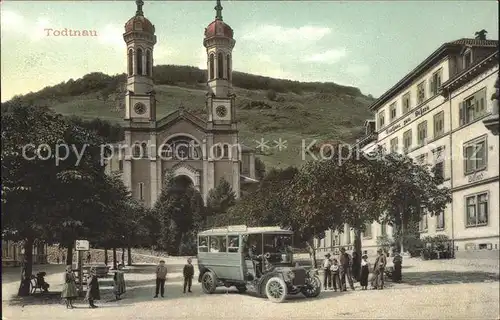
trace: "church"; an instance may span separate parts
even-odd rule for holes
[[[215,20],[206,27],[203,42],[207,55],[207,82],[206,105],[207,119],[204,120],[180,106],[173,112],[160,119],[156,116],[156,103],[153,76],[154,46],[157,42],[154,25],[144,16],[143,8],[144,2],[138,0],[136,13],[125,25],[123,37],[127,47],[127,92],[125,98],[125,109],[123,123],[125,140],[115,146],[115,151],[106,168],[108,173],[119,171],[125,184],[131,191],[133,197],[141,201],[148,207],[152,207],[160,195],[166,176],[170,173],[177,177],[186,181],[198,190],[206,201],[209,192],[225,179],[230,185],[238,198],[241,194],[242,186],[247,183],[255,183],[255,155],[253,150],[239,143],[235,104],[235,95],[232,89],[232,51],[235,45],[232,28],[223,21],[221,2],[217,0],[215,9],[216,13]]]

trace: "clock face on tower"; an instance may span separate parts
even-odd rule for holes
[[[220,106],[217,106],[215,112],[216,110],[216,114],[219,118],[223,118],[226,117],[227,113],[227,109],[226,106],[222,105],[218,105]]]
[[[144,104],[140,103],[136,103],[134,107],[134,111],[136,114],[141,115],[145,113],[146,111],[146,106]]]

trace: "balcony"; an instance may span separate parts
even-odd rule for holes
[[[493,134],[498,136],[499,134],[500,129],[499,120],[499,101],[500,91],[499,78],[497,78],[495,85],[496,91],[492,96],[491,98],[492,102],[492,114],[483,120],[483,123],[487,129],[493,133]]]

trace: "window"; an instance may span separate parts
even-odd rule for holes
[[[378,125],[379,129],[383,127],[385,124],[385,113],[386,112],[382,111],[378,114]]]
[[[148,144],[146,142],[142,142],[141,145],[141,152],[142,158],[148,158]]]
[[[146,74],[147,76],[151,76],[151,54],[150,50],[147,50],[146,53]]]
[[[485,136],[473,141],[468,143],[464,145],[464,170],[466,175],[485,169],[486,169],[487,165],[487,141]]]
[[[486,106],[486,88],[478,91],[472,96],[465,99],[459,104],[460,122],[460,126],[467,124],[483,116],[487,113]]]
[[[210,80],[214,79],[215,75],[214,66],[214,54],[212,53],[209,58],[209,77],[208,75],[209,80]]]
[[[425,81],[423,81],[417,85],[417,105],[423,103],[425,100]]]
[[[438,94],[438,91],[441,85],[442,71],[442,69],[440,69],[432,74],[432,76],[430,80],[430,90],[431,96],[434,96]]]
[[[198,237],[198,252],[208,252],[208,237],[206,236],[202,236]]]
[[[422,232],[426,232],[428,229],[427,210],[426,212],[425,208],[421,208],[421,218],[419,224],[419,231]]]
[[[409,92],[405,94],[404,94],[402,98],[402,109],[403,107],[402,113],[405,114],[410,111],[411,107],[410,106],[410,92]]]
[[[427,133],[427,121],[425,120],[418,124],[417,130],[418,134],[417,142],[418,146],[421,146],[425,144],[426,143]]]
[[[346,230],[345,232],[346,244],[351,244],[351,229],[349,225],[345,225],[345,230]]]
[[[395,102],[390,105],[390,121],[392,121],[396,118],[397,114],[397,107],[396,102]]]
[[[410,128],[409,130],[405,131],[403,135],[403,138],[404,152],[409,152],[409,151],[412,146],[412,132]]]
[[[444,131],[444,111],[442,111],[434,115],[434,138],[437,138],[443,135]]]
[[[136,60],[137,68],[137,73],[138,75],[142,75],[143,73],[143,54],[142,49],[138,49],[137,52]]]
[[[381,226],[381,236],[386,236],[387,234],[387,225],[386,223],[382,223]]]
[[[445,216],[444,211],[437,215],[436,216],[436,230],[444,230],[445,228]]]
[[[434,150],[433,149],[434,166],[433,171],[435,176],[441,180],[445,179],[444,170],[444,146],[442,146]]]
[[[427,164],[427,153],[425,153],[420,155],[415,158],[416,163],[420,165],[424,165]]]
[[[119,160],[119,171],[122,172],[123,172],[123,160]]]
[[[209,244],[210,244],[209,248],[209,252],[215,253],[220,252],[226,252],[227,244],[227,237],[225,236],[210,236],[210,240]]]
[[[363,232],[364,238],[372,238],[372,224],[370,223],[366,223],[364,233]]]
[[[482,193],[466,197],[466,227],[472,227],[479,226],[488,224],[488,193]]]
[[[138,159],[142,157],[142,149],[140,144],[139,143],[135,143],[132,149],[132,156],[134,159]]]
[[[142,182],[138,184],[139,190],[139,200],[143,201],[144,199],[144,182],[143,184]]]
[[[128,52],[128,74],[129,76],[133,75],[133,51],[131,48]]]
[[[472,64],[472,52],[469,50],[465,52],[463,56],[463,68],[466,69]]]
[[[221,52],[219,52],[217,56],[217,78],[219,79],[223,79],[224,77],[223,60],[223,56]]]
[[[444,161],[440,161],[440,162],[435,163],[433,171],[434,171],[435,178],[436,177],[440,180],[444,180]]]
[[[229,80],[231,79],[230,74],[231,76],[231,56],[228,54],[226,57],[226,68],[227,74],[226,78]]]
[[[239,236],[237,235],[229,235],[228,238],[228,252],[233,253],[237,253],[239,250]]]
[[[390,140],[390,152],[393,153],[397,153],[398,151],[398,137],[396,137]]]

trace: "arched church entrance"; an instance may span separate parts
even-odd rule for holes
[[[193,188],[194,186],[194,182],[189,176],[181,174],[182,175],[178,175],[173,178],[173,184],[176,189],[181,190],[185,190],[189,188]]]

